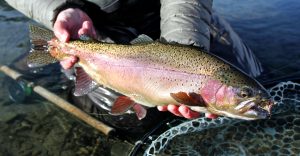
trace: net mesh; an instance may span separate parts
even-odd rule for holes
[[[269,119],[265,120],[246,121],[224,117],[220,117],[216,119],[201,118],[185,122],[164,132],[154,140],[152,142],[143,155],[149,156],[156,155],[244,155],[265,154],[270,155],[291,154],[300,153],[300,100],[300,84],[295,83],[288,81],[290,82],[283,82],[269,89],[270,94],[275,102],[272,112],[273,116]]]

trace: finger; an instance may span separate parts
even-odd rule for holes
[[[55,35],[60,41],[64,42],[68,42],[70,39],[70,35],[68,29],[67,31],[67,26],[65,22],[60,21],[56,21],[54,25],[53,30]]]
[[[95,39],[97,38],[96,32],[92,22],[88,21],[84,21],[82,25],[82,27],[83,28],[79,29],[78,33],[78,37],[80,37],[82,35],[87,35]]]
[[[78,58],[74,56],[71,56],[61,61],[60,62],[61,66],[65,69],[69,69],[74,66],[74,65],[78,60]]]
[[[182,115],[184,117],[188,119],[191,119],[200,117],[200,113],[190,110],[187,106],[181,105],[178,109],[178,110]]]
[[[97,38],[96,30],[95,29],[92,22],[88,21],[84,21],[83,24],[83,26],[81,27],[88,29],[89,30],[88,34],[95,39]]]
[[[166,106],[157,106],[157,109],[160,111],[168,111],[168,107]]]
[[[205,117],[212,119],[214,119],[218,117],[218,116],[214,114],[207,113],[206,112]]]
[[[171,105],[171,104],[167,106],[168,111],[174,114],[174,115],[182,117],[182,115],[178,110],[178,106],[175,105]]]

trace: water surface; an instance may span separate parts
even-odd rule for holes
[[[299,18],[300,12],[300,1],[296,0],[245,0],[241,1],[229,0],[214,0],[214,7],[216,12],[227,20],[244,41],[254,52],[260,60],[270,68],[273,73],[277,73],[272,78],[298,73],[299,77],[300,51],[299,52],[300,45],[300,22]]]

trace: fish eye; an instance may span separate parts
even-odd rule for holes
[[[243,87],[240,91],[239,96],[243,98],[247,98],[252,97],[254,93],[252,89],[248,87]]]

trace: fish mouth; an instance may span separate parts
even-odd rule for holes
[[[244,115],[252,117],[255,119],[265,119],[270,117],[270,113],[269,111],[264,109],[264,108],[258,106],[254,106],[252,107],[248,110],[245,113],[244,111]]]
[[[249,120],[262,119],[270,118],[271,114],[271,110],[273,103],[272,101],[266,99],[258,101],[254,99],[251,99],[244,101],[237,105],[239,106],[235,107],[235,110],[237,110],[239,114],[240,114],[245,117],[242,117]]]

